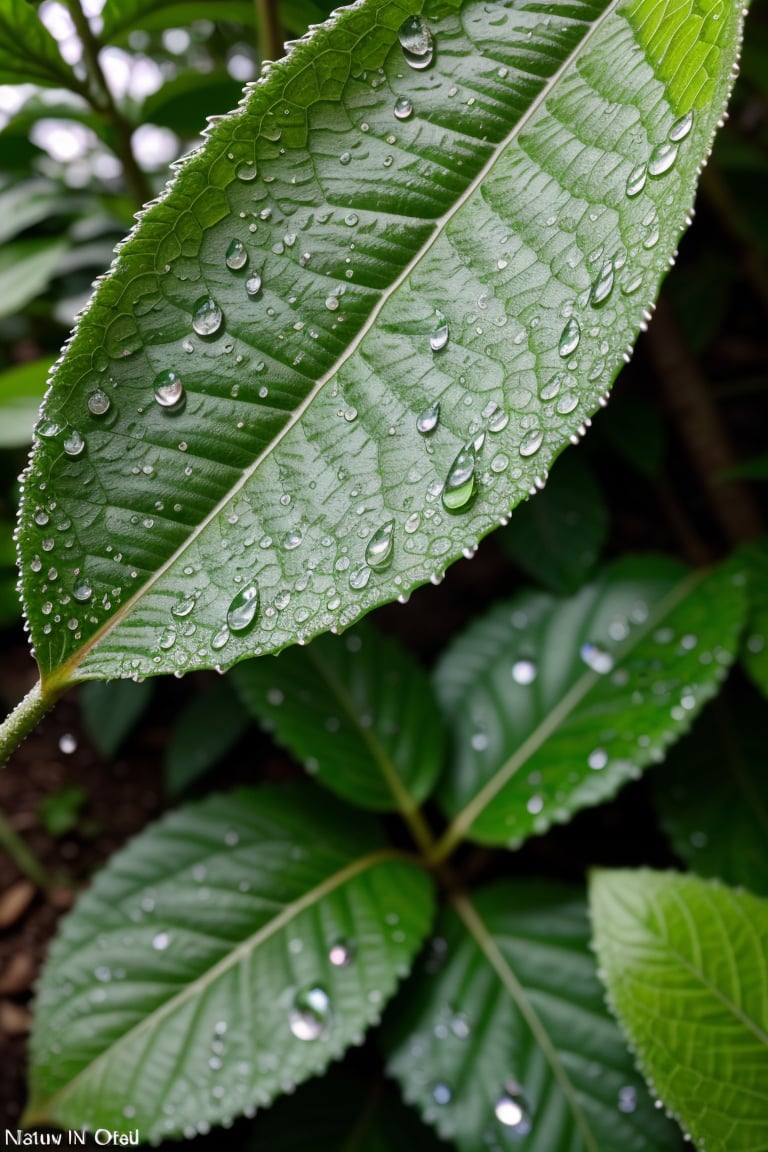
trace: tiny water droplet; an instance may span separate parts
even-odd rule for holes
[[[626,186],[626,195],[632,199],[641,193],[645,187],[647,181],[648,169],[646,163],[642,163],[635,166],[628,175]]]
[[[329,961],[334,967],[345,968],[350,966],[354,959],[354,949],[351,944],[344,940],[339,940],[330,947],[329,954]]]
[[[197,334],[203,336],[210,336],[215,334],[221,326],[223,315],[217,303],[210,297],[202,297],[196,303],[193,309],[192,320],[192,327]]]
[[[431,405],[426,409],[417,417],[416,426],[419,433],[426,435],[433,431],[438,426],[440,411],[440,402],[438,401]]]
[[[231,632],[240,634],[248,631],[254,625],[259,605],[259,591],[256,583],[252,583],[238,592],[231,601],[226,616],[226,624]]]
[[[592,670],[600,674],[606,674],[612,670],[614,666],[614,661],[611,655],[605,648],[598,644],[588,642],[583,644],[580,650],[580,656],[583,662]]]
[[[228,268],[235,271],[242,269],[247,260],[247,253],[244,243],[239,239],[235,238],[230,243],[227,249],[225,260]]]
[[[629,1114],[636,1110],[637,1102],[637,1093],[634,1086],[628,1085],[620,1089],[618,1095],[618,1108],[620,1112]]]
[[[653,177],[658,177],[663,175],[671,169],[678,155],[678,146],[675,142],[665,141],[655,146],[650,155],[648,162],[648,174]]]
[[[399,120],[406,120],[410,118],[414,111],[414,107],[410,99],[405,96],[401,96],[396,99],[394,106],[394,115]]]
[[[449,471],[442,493],[442,501],[445,508],[450,511],[459,511],[467,506],[474,495],[476,482],[476,467],[477,455],[475,446],[472,441],[463,446],[457,455]]]
[[[603,264],[599,275],[592,286],[590,294],[590,302],[593,307],[598,307],[606,302],[610,296],[613,289],[615,275],[613,262],[609,260]]]
[[[88,395],[87,404],[88,408],[92,415],[99,416],[105,415],[109,411],[110,405],[110,400],[106,393],[101,389],[96,389]]]
[[[435,308],[435,314],[437,321],[437,326],[429,339],[429,345],[433,352],[441,352],[448,342],[448,322],[439,308]]]
[[[227,626],[223,626],[214,636],[211,642],[211,646],[214,651],[219,651],[226,645],[230,638],[230,632]]]
[[[558,346],[558,350],[561,357],[568,357],[576,350],[579,344],[581,336],[581,330],[578,320],[575,316],[571,316],[568,320],[562,332]]]
[[[365,559],[370,568],[377,569],[382,569],[390,564],[393,553],[393,540],[394,520],[390,520],[379,528],[372,536],[368,542],[365,553]]]
[[[236,175],[239,180],[243,182],[251,182],[257,177],[257,168],[255,163],[251,162],[244,162],[239,165],[236,171]]]
[[[258,295],[262,287],[262,277],[257,273],[253,273],[246,281],[245,286],[248,296],[253,298]]]
[[[351,160],[351,154],[349,151],[345,151],[340,155],[339,160],[341,164],[345,166],[349,164]]]
[[[304,1041],[315,1041],[328,1034],[332,1020],[331,1002],[327,993],[322,987],[315,985],[300,990],[296,995],[289,1016],[289,1025],[291,1033],[298,1039]]]
[[[686,138],[689,134],[693,126],[694,118],[694,113],[691,111],[674,122],[668,134],[668,140],[675,143],[678,143]]]
[[[64,452],[71,457],[76,457],[82,454],[85,447],[85,443],[82,437],[78,431],[73,429],[63,443]]]
[[[519,659],[512,666],[511,672],[513,680],[519,685],[524,686],[529,685],[535,681],[538,670],[536,665],[531,659]]]
[[[152,945],[155,950],[162,951],[168,948],[172,939],[169,933],[162,931],[155,934],[152,941]]]
[[[76,737],[70,733],[65,733],[60,736],[58,743],[59,750],[66,755],[71,755],[78,749],[78,743]]]
[[[325,307],[330,311],[334,311],[338,310],[339,304],[339,300],[337,296],[333,295],[329,295],[325,300]]]
[[[605,768],[608,762],[608,756],[605,750],[601,748],[598,748],[589,753],[588,760],[588,766],[595,771],[599,771]]]
[[[494,1110],[496,1117],[502,1125],[512,1130],[518,1135],[524,1135],[531,1131],[532,1121],[530,1110],[521,1087],[515,1082],[510,1082],[505,1087],[504,1091],[494,1106]]]
[[[170,369],[157,374],[153,382],[153,389],[156,401],[161,407],[168,408],[174,407],[180,403],[184,392],[183,383],[179,375]]]
[[[432,1092],[432,1099],[439,1105],[444,1105],[450,1103],[452,1096],[452,1092],[450,1086],[443,1081],[434,1085]]]

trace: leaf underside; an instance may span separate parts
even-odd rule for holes
[[[727,97],[740,34],[741,9],[717,0],[671,7],[654,0],[501,4],[448,0],[424,7],[433,54],[405,54],[397,31],[418,6],[367,0],[320,27],[255,84],[240,110],[212,126],[205,147],[186,161],[166,197],[146,213],[88,308],[55,374],[26,480],[19,537],[26,611],[43,678],[53,685],[81,678],[140,675],[230,664],[346,624],[442,572],[509,513],[596,410],[633,342],[685,226],[697,176]],[[185,398],[173,409],[155,403],[153,382],[180,378]],[[442,489],[466,444],[470,484]],[[439,424],[425,436],[416,431],[418,414],[439,401]],[[228,611],[243,591],[253,610],[228,627]],[[225,261],[232,242],[241,243],[246,262],[234,271]],[[643,188],[628,196],[633,171],[651,166]],[[380,528],[390,535],[391,551],[369,548]],[[433,349],[443,316],[448,344]]]

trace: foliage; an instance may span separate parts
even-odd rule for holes
[[[679,323],[646,347],[662,396],[646,387],[647,363],[620,382],[594,435],[580,443],[649,318],[683,230],[732,82],[743,13],[716,0],[670,8],[651,0],[588,0],[486,5],[469,0],[365,0],[332,16],[306,0],[259,6],[261,58],[278,35],[325,21],[270,65],[229,114],[257,54],[251,1],[151,0],[106,0],[100,16],[12,0],[0,12],[0,82],[17,86],[3,127],[0,184],[0,522],[9,524],[19,497],[20,586],[42,682],[0,730],[4,752],[74,683],[83,727],[105,762],[145,754],[161,734],[165,795],[176,807],[106,862],[60,925],[36,991],[25,1124],[133,1132],[152,1142],[228,1128],[245,1148],[454,1148],[459,1152],[681,1152],[683,1132],[707,1150],[765,1149],[767,868],[765,841],[766,539],[757,540],[765,450],[757,419],[732,420],[697,379],[696,354],[718,365],[727,324],[748,344],[762,324],[742,302],[768,303],[762,194],[768,138],[732,129],[704,190],[719,227],[696,233],[669,292]],[[96,834],[80,811],[89,792],[77,781],[48,795],[38,816],[51,837]],[[0,624],[16,617],[9,532],[0,552]],[[766,108],[758,21],[744,98]],[[721,449],[732,423],[745,461]],[[142,138],[169,151],[163,161],[141,153]],[[21,494],[13,480],[33,440]],[[1,817],[0,837],[26,865]]]

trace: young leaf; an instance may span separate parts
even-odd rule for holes
[[[233,670],[230,675],[244,705],[325,785],[354,804],[377,811],[396,810],[414,812],[431,791],[443,764],[445,733],[429,679],[416,660],[392,639],[383,636],[370,626],[362,625],[343,638],[332,636],[318,638],[307,649],[290,649],[274,660],[247,661]]]
[[[758,698],[722,697],[702,715],[691,734],[673,750],[667,762],[654,773],[655,792],[664,828],[676,853],[699,875],[719,878],[732,885],[743,885],[756,893],[768,896],[768,775],[765,771],[765,735],[768,718],[768,703]]]
[[[376,1020],[429,928],[432,904],[431,885],[422,870],[382,844],[376,826],[311,787],[243,790],[185,807],[145,832],[107,865],[64,922],[45,967],[39,990],[32,1046],[31,1095],[25,1123],[140,1131],[146,1141],[223,1121],[264,1103],[323,1069]]]
[[[542,594],[524,593],[475,622],[449,648],[436,668],[436,689],[454,738],[451,766],[439,789],[440,800],[453,822],[441,846],[443,854],[466,834],[480,842],[516,847],[529,836],[566,821],[581,808],[602,802],[662,755],[665,748],[687,730],[696,713],[715,692],[734,656],[746,606],[741,576],[728,567],[706,574],[688,574],[677,562],[649,557],[619,561],[571,600],[558,600]]]
[[[679,1135],[654,1108],[616,1026],[609,1017],[588,945],[589,930],[583,898],[555,884],[501,882],[469,898],[459,897],[436,925],[440,947],[398,1000],[399,1013],[391,1028],[389,1071],[398,1079],[407,1100],[415,1104],[443,1138],[452,1139],[460,1152],[483,1152],[490,1147],[505,1152],[524,1147],[530,1152],[606,1152],[629,1147],[635,1152],[671,1152],[679,1147]]]
[[[0,10],[0,84],[19,84],[33,83],[39,85],[68,88],[74,91],[80,91],[82,86],[61,56],[55,40],[40,20],[33,6],[26,0],[3,0]]]
[[[742,661],[749,675],[764,695],[768,696],[768,540],[762,539],[747,545],[741,552],[749,573],[749,610],[744,644],[742,654]]]
[[[252,87],[242,108],[212,126],[205,147],[185,161],[168,193],[147,212],[97,291],[54,375],[26,482],[19,537],[28,620],[48,694],[75,680],[224,666],[340,626],[441,573],[509,513],[598,406],[642,324],[685,225],[697,177],[725,103],[740,34],[741,9],[730,5],[707,16],[681,5],[649,13],[647,0],[554,0],[543,17],[538,0],[486,9],[470,0],[402,6],[392,0],[363,0],[314,30]],[[34,517],[41,509],[73,526],[46,564],[36,565],[43,537]],[[43,613],[43,606],[71,595],[76,584],[92,593],[76,611]]]
[[[250,721],[246,712],[234,695],[227,679],[215,678],[205,691],[191,698],[176,720],[166,749],[164,767],[166,788],[171,795],[177,795],[222,759],[237,742],[249,726]]]
[[[768,999],[764,993],[768,980],[768,904],[765,900],[690,876],[652,871],[598,871],[591,878],[591,907],[599,966],[613,1007],[656,1094],[690,1134],[697,1146],[711,1152],[756,1152],[768,1146]]]
[[[113,758],[146,709],[152,696],[153,686],[151,682],[134,683],[130,681],[89,682],[80,688],[78,697],[84,726],[89,737],[101,754],[108,759]]]

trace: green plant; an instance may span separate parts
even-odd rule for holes
[[[190,699],[166,749],[167,784],[173,794],[228,756],[253,719],[316,780],[273,783],[193,800],[141,834],[99,873],[61,927],[37,992],[27,1121],[139,1133],[144,1140],[204,1132],[257,1109],[322,1071],[381,1021],[360,1114],[327,1116],[328,1099],[304,1090],[308,1112],[267,1121],[284,1147],[314,1147],[315,1120],[330,1148],[431,1143],[426,1130],[378,1082],[381,1068],[441,1138],[463,1152],[526,1147],[538,1152],[638,1152],[680,1148],[680,1129],[654,1107],[654,1094],[703,1150],[767,1148],[768,1005],[751,988],[765,986],[764,787],[752,751],[722,831],[715,772],[695,820],[669,798],[691,772],[658,781],[659,806],[680,857],[754,895],[669,872],[597,870],[591,884],[597,973],[584,894],[558,879],[526,878],[512,854],[663,762],[739,657],[764,692],[764,544],[759,509],[735,477],[726,436],[668,311],[651,353],[668,379],[667,406],[695,397],[694,464],[733,555],[704,566],[697,536],[682,522],[682,550],[696,568],[665,555],[602,557],[611,514],[593,464],[568,452],[545,489],[549,469],[567,444],[579,441],[647,323],[726,104],[741,34],[741,9],[717,3],[663,10],[650,0],[603,4],[484,5],[454,0],[420,6],[370,0],[340,12],[264,70],[236,112],[212,119],[204,145],[179,162],[173,183],[141,215],[55,366],[26,474],[18,530],[22,595],[42,680],[1,729],[0,746],[8,755],[66,688],[89,680],[82,692],[87,727],[106,756],[116,754],[149,702],[144,677],[230,667],[229,678]],[[139,203],[151,193],[130,133],[141,116],[115,100],[98,55],[144,18],[169,28],[175,5],[107,2],[98,34],[74,0],[69,10],[83,47],[81,72],[70,70],[28,4],[14,0],[0,19],[0,77],[18,81],[17,40],[27,43],[37,82],[71,90],[79,115],[117,156]],[[444,572],[516,511],[500,540],[519,566],[542,586],[501,597],[447,642],[430,677],[409,650],[359,619]],[[664,433],[641,400],[619,403],[603,438],[635,473],[661,485]],[[144,110],[184,136],[191,108],[228,96],[232,87],[220,68],[206,83],[184,67]],[[40,287],[61,267],[62,233],[40,238],[50,188],[23,220],[33,234],[17,242],[29,276]],[[263,45],[276,43],[274,12],[260,9]],[[330,1077],[332,1104],[345,1100],[347,1080]],[[222,5],[227,19],[244,20],[243,4]],[[710,454],[695,453],[696,435],[707,430]],[[735,829],[746,829],[742,852],[730,851]],[[721,1054],[713,1037],[719,1028],[733,1041]]]

